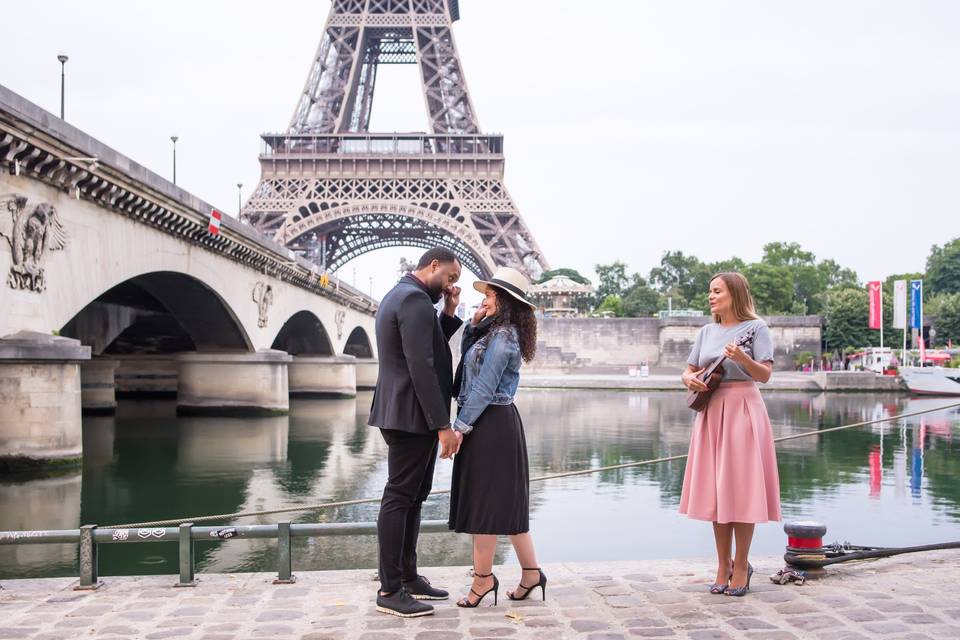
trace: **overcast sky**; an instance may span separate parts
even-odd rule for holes
[[[483,131],[505,134],[508,187],[552,267],[575,267],[591,277],[594,264],[620,258],[645,275],[666,250],[681,250],[709,261],[736,255],[756,261],[767,241],[791,241],[855,269],[864,281],[923,268],[930,246],[960,236],[960,3],[951,0],[688,0],[609,0],[603,3],[559,0],[460,0],[462,18],[454,33]],[[0,83],[54,113],[59,110],[59,51],[68,52],[66,120],[164,176],[170,176],[170,134],[178,134],[178,184],[235,215],[238,181],[245,200],[257,183],[259,134],[286,128],[331,6],[327,0],[217,1],[46,0],[3,4],[0,34],[5,51],[0,60]],[[415,67],[386,67],[379,78],[372,127],[376,131],[423,131],[428,127]],[[342,268],[341,274],[380,295],[394,282],[399,256],[416,257],[420,250],[389,249],[367,255]]]

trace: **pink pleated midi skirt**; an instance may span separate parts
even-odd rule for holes
[[[692,431],[680,503],[680,512],[694,519],[722,523],[758,523],[781,520],[781,512],[778,469],[771,425],[760,391],[753,381],[725,381],[714,391],[706,408],[697,414]]]

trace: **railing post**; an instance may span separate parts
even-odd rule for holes
[[[193,523],[182,523],[179,528],[179,582],[174,586],[179,587],[192,587],[196,586],[194,570],[194,548],[192,534],[192,529]]]
[[[292,574],[291,540],[290,533],[290,521],[278,523],[278,552],[277,556],[278,572],[278,577],[272,584],[292,584],[296,582],[296,578]]]
[[[79,566],[80,570],[79,583],[74,590],[95,590],[102,585],[98,578],[98,557],[97,546],[94,537],[97,526],[93,525],[80,526]]]

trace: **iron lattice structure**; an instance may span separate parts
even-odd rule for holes
[[[350,260],[372,250],[391,246],[448,247],[456,252],[465,266],[481,277],[488,277],[497,266],[512,266],[533,277],[550,268],[504,185],[503,136],[481,134],[453,37],[452,23],[460,18],[457,0],[333,0],[322,39],[287,132],[262,135],[261,182],[241,211],[241,219],[324,268],[335,271]],[[417,64],[432,133],[374,134],[369,129],[378,66],[382,64]]]

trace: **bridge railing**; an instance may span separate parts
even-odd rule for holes
[[[25,531],[0,531],[0,546],[34,544],[79,544],[79,590],[96,589],[100,584],[98,566],[98,546],[105,544],[118,544],[176,542],[179,548],[179,587],[195,586],[196,580],[194,541],[223,542],[234,539],[278,539],[276,584],[287,584],[295,581],[292,570],[292,539],[337,536],[376,535],[376,522],[346,523],[297,524],[280,522],[276,524],[239,526],[196,526],[188,522],[176,527],[141,528],[101,528],[91,525],[69,530]],[[436,533],[449,531],[447,521],[422,521],[420,532]]]
[[[503,135],[443,135],[409,134],[263,134],[260,157],[267,158],[282,156],[366,156],[465,155],[494,156],[503,154]]]

